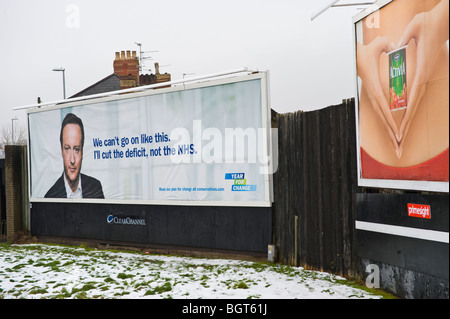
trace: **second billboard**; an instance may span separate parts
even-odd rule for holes
[[[112,98],[65,104],[51,108],[30,110],[28,115],[30,143],[31,200],[51,201],[59,198],[83,199],[87,198],[102,201],[124,200],[163,203],[185,203],[231,205],[270,206],[269,183],[267,168],[269,164],[268,105],[266,97],[266,72],[230,80],[201,84],[188,88],[175,88],[136,94],[127,94]]]

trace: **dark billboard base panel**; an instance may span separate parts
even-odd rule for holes
[[[356,232],[357,251],[362,263],[362,270],[368,276],[378,276],[380,287],[403,298],[428,299],[449,299],[449,245],[448,241],[449,221],[449,197],[445,194],[396,194],[368,193],[366,194],[357,194],[357,209]]]
[[[33,202],[30,214],[32,235],[38,237],[68,238],[118,244],[130,243],[130,246],[142,244],[151,247],[172,246],[219,250],[242,251],[261,253],[266,253],[272,237],[272,212],[271,207],[188,206],[150,205],[84,203],[65,203]]]
[[[445,278],[440,277],[401,266],[378,261],[371,259],[361,258],[361,268],[367,277],[365,279],[374,285],[373,275],[375,275],[374,264],[377,268],[376,273],[378,276],[377,281],[380,288],[402,298],[409,299],[449,299],[449,280]]]

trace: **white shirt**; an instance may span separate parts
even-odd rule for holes
[[[82,198],[81,178],[81,175],[80,174],[78,181],[78,186],[75,192],[73,192],[68,183],[65,176],[64,177],[65,189],[66,187],[67,198],[72,198],[70,199],[78,198]]]

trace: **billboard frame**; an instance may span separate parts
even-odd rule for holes
[[[395,0],[379,0],[356,15],[352,18],[353,34],[353,51],[354,57],[353,66],[354,70],[353,71],[355,82],[355,111],[356,129],[357,163],[357,172],[358,186],[363,187],[383,188],[435,192],[449,193],[449,182],[418,180],[405,180],[383,179],[362,178],[361,160],[360,139],[359,107],[360,91],[360,81],[358,77],[357,62],[357,46],[358,23],[369,15],[378,11]]]
[[[27,147],[28,165],[28,194],[31,206],[33,202],[64,203],[89,203],[112,204],[149,205],[204,206],[227,206],[250,207],[271,207],[273,200],[273,188],[272,173],[270,167],[274,160],[272,145],[271,114],[269,90],[269,71],[248,71],[246,69],[233,72],[218,73],[213,75],[163,83],[164,87],[160,84],[141,87],[125,90],[116,91],[98,95],[98,97],[89,96],[78,98],[46,103],[46,107],[41,107],[41,105],[33,105],[16,108],[17,109],[26,109],[28,128],[30,124],[29,119],[30,114],[43,112],[98,103],[123,100],[168,93],[209,87],[219,85],[235,83],[259,79],[261,87],[261,127],[264,131],[263,138],[263,155],[270,160],[266,163],[259,163],[263,168],[265,192],[263,201],[242,201],[216,200],[212,201],[192,200],[177,200],[169,199],[165,200],[141,199],[96,199],[42,198],[32,197],[31,164],[31,147]],[[31,135],[28,129],[28,145],[30,145]],[[247,72],[243,75],[238,73],[240,72]]]

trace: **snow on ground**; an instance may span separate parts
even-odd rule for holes
[[[300,267],[285,266],[269,263],[262,263],[234,260],[166,256],[129,252],[122,252],[40,244],[22,245],[6,245],[0,245],[0,299],[81,298],[128,299],[159,298],[188,299],[245,299],[250,298],[273,299],[378,299],[382,297],[364,290],[353,287],[344,278],[326,273],[306,270]]]

